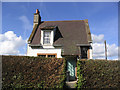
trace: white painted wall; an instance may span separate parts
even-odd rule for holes
[[[27,56],[37,56],[37,53],[41,53],[44,54],[42,53],[48,54],[46,53],[53,54],[51,53],[55,54],[56,53],[57,54],[57,58],[62,58],[61,53],[61,49],[53,48],[45,48],[41,49],[41,48],[36,49],[32,49],[29,45],[28,43],[27,50]]]
[[[92,51],[93,53],[92,49],[93,48],[90,49],[90,59],[92,59]],[[90,43],[91,47],[94,45],[91,44],[93,43]]]

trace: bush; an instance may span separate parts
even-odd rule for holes
[[[102,60],[79,60],[77,64],[78,64],[78,83],[77,85],[80,89],[81,87],[84,88],[120,88],[120,73],[119,69],[120,61],[103,60]]]
[[[77,84],[77,88],[82,88],[84,84],[84,80],[82,72],[82,70],[81,65],[82,67],[81,63],[82,65],[81,61],[77,61],[77,75],[78,79]]]
[[[56,58],[46,58],[36,57],[20,56],[2,56],[2,82],[3,80],[2,85],[3,90],[5,88],[63,88],[64,84],[65,76],[65,70],[64,72],[65,65],[65,61],[64,59]]]

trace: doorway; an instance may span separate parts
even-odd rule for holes
[[[77,73],[76,68],[77,61],[76,57],[69,57],[71,58],[67,58],[67,71],[69,71],[69,80],[71,81],[76,80],[76,71]]]

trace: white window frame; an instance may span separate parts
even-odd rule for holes
[[[41,30],[41,45],[43,45],[43,47],[46,47],[47,46],[47,47],[50,48],[51,45],[53,47],[54,31],[53,30]],[[49,44],[44,44],[44,31],[50,31],[51,33],[50,43]],[[49,47],[48,47],[49,46]]]

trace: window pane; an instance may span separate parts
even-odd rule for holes
[[[55,57],[55,55],[48,55],[48,57]]]
[[[50,31],[44,31],[44,37],[50,37]]]
[[[46,55],[37,55],[40,57],[46,57]]]
[[[50,38],[51,32],[49,31],[44,31],[44,36],[43,40],[44,38],[43,43],[45,44],[49,44],[50,42]]]

